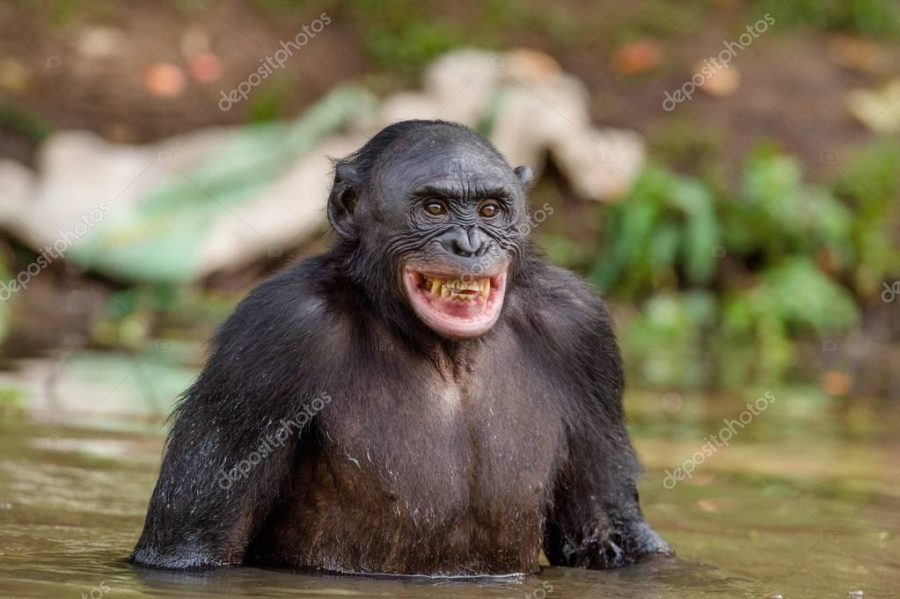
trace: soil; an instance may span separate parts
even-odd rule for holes
[[[598,123],[635,129],[647,135],[655,147],[674,155],[667,161],[689,160],[693,139],[727,163],[735,163],[762,140],[772,139],[804,160],[814,178],[836,170],[850,149],[867,141],[872,136],[846,113],[843,100],[848,90],[875,85],[900,71],[900,45],[884,43],[879,47],[889,58],[883,68],[864,73],[847,70],[828,58],[832,36],[821,32],[779,31],[777,23],[733,60],[741,73],[741,89],[728,99],[715,99],[700,93],[671,112],[662,109],[664,94],[680,88],[690,76],[696,63],[717,53],[759,17],[757,8],[735,1],[716,1],[715,9],[701,13],[687,6],[677,19],[655,12],[659,3],[574,0],[558,7],[559,17],[578,24],[573,33],[548,32],[539,27],[517,23],[496,30],[484,45],[495,47],[527,46],[544,50],[558,59],[564,69],[583,79],[593,98],[592,110]],[[89,129],[115,140],[141,143],[202,127],[244,123],[255,108],[247,101],[226,112],[217,108],[221,90],[230,90],[259,66],[259,62],[324,11],[301,2],[286,9],[277,2],[158,2],[147,0],[120,2],[102,0],[69,15],[64,2],[12,2],[0,7],[0,56],[26,67],[26,81],[18,91],[0,88],[0,103],[32,115],[52,129]],[[288,62],[280,74],[289,88],[281,114],[293,117],[336,84],[353,80],[371,83],[381,92],[416,82],[395,74],[406,72],[401,65],[387,69],[374,64],[366,47],[367,22],[338,2],[322,2],[333,22]],[[210,41],[210,50],[221,59],[222,76],[207,84],[190,81],[184,94],[174,98],[152,97],[143,85],[145,70],[156,61],[184,66],[183,40],[187,31],[202,31]],[[635,77],[618,77],[610,67],[610,56],[623,40],[656,29],[666,29],[655,38],[665,51],[662,65],[648,74]],[[38,141],[5,119],[0,119],[0,156],[33,164]],[[123,33],[125,41],[114,56],[86,58],[78,41],[97,24]],[[428,7],[431,18],[464,29],[478,26],[478,4]]]

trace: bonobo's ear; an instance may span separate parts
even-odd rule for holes
[[[517,167],[513,171],[520,183],[525,189],[529,188],[531,183],[533,179],[533,171],[527,166],[522,165]]]
[[[348,239],[355,237],[357,233],[355,225],[354,216],[358,201],[358,190],[356,178],[356,169],[348,163],[339,162],[336,164],[334,181],[330,195],[328,199],[327,212],[328,220],[335,231],[341,236]]]

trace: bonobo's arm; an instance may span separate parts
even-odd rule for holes
[[[640,470],[624,425],[622,402],[624,379],[620,354],[611,327],[610,320],[603,304],[578,284],[569,314],[580,321],[577,332],[572,328],[568,349],[573,378],[580,390],[567,408],[569,424],[567,450],[560,465],[545,534],[545,552],[551,564],[598,569],[613,568],[633,562],[646,555],[656,553],[670,553],[668,546],[646,523],[640,510],[635,482]]]
[[[310,419],[298,415],[322,390],[316,389],[313,344],[326,319],[316,313],[318,304],[286,273],[254,290],[217,334],[213,354],[197,382],[190,388],[174,413],[175,422],[167,442],[163,464],[149,506],[143,533],[131,558],[136,563],[159,568],[203,568],[241,563],[249,541],[263,522],[289,474],[302,423]]]

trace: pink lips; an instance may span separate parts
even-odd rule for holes
[[[403,274],[404,285],[415,313],[430,328],[443,336],[454,339],[468,339],[478,337],[490,330],[499,318],[505,293],[506,273],[490,277],[467,277],[455,275],[439,274],[407,269]]]

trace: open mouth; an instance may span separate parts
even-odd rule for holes
[[[462,339],[476,337],[486,333],[496,322],[501,311],[505,290],[506,272],[494,276],[482,277],[429,273],[408,269],[404,273],[404,283],[415,313],[428,326],[443,336]]]

